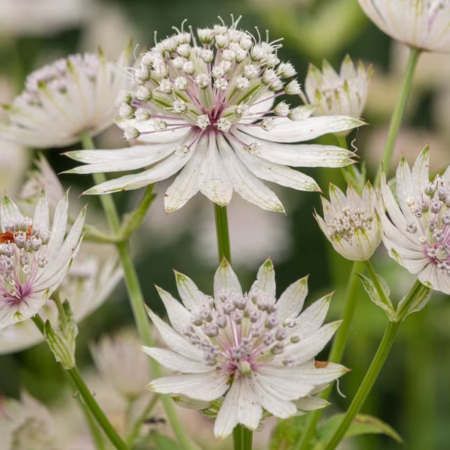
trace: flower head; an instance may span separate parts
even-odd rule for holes
[[[310,65],[305,83],[305,92],[311,105],[315,106],[314,114],[319,115],[334,115],[338,114],[345,115],[357,118],[361,116],[367,99],[369,85],[372,77],[373,70],[371,66],[366,68],[360,60],[356,69],[350,57],[347,55],[342,63],[340,74],[337,74],[330,64],[324,60],[321,72],[315,65]]]
[[[111,292],[122,278],[122,271],[119,266],[117,258],[109,252],[104,252],[104,246],[100,249],[98,245],[88,245],[84,244],[59,287],[60,298],[69,301],[75,321],[79,322],[101,306],[107,299]],[[7,327],[0,331],[0,354],[6,354],[16,352],[33,346],[45,340],[32,321],[24,321]],[[58,322],[58,313],[55,303],[48,300],[39,312],[44,321],[49,320],[52,325],[56,326]]]
[[[330,184],[330,202],[321,196],[323,206],[324,218],[315,213],[315,217],[320,227],[337,252],[347,259],[355,261],[368,261],[381,243],[381,223],[377,211],[377,197],[371,185],[369,181],[365,186],[361,198],[349,184],[346,195],[336,186]]]
[[[126,77],[115,63],[107,61],[102,52],[96,54],[76,54],[56,61],[30,74],[27,79],[24,91],[9,105],[5,107],[9,123],[0,125],[0,136],[30,146],[42,148],[67,146],[80,140],[84,132],[94,136],[112,124],[116,113],[115,99],[126,84]],[[124,65],[127,59],[125,53],[119,61],[119,65]]]
[[[140,350],[140,341],[137,335],[128,330],[125,330],[113,336],[105,336],[96,344],[91,347],[91,352],[95,363],[101,374],[102,378],[110,383],[116,391],[126,398],[130,399],[134,399],[145,393],[145,386],[150,375],[150,373],[148,361]]]
[[[358,0],[363,10],[374,23],[384,32],[393,38],[411,47],[433,52],[450,52],[450,0],[397,0],[395,4],[390,0]]]
[[[336,322],[322,326],[331,298],[330,294],[316,302],[300,315],[307,292],[307,278],[303,278],[290,286],[276,303],[275,294],[275,275],[272,263],[269,259],[261,266],[256,279],[249,292],[244,294],[237,277],[225,259],[217,270],[214,281],[214,298],[203,294],[191,280],[180,273],[175,274],[182,305],[167,292],[158,288],[171,322],[172,328],[149,310],[150,317],[170,350],[144,347],[145,352],[166,367],[183,374],[153,380],[149,386],[150,390],[175,396],[184,396],[194,400],[209,402],[223,398],[215,425],[215,436],[222,438],[230,434],[235,426],[239,423],[254,431],[263,417],[263,411],[281,418],[287,418],[298,414],[298,409],[308,409],[303,405],[297,406],[296,402],[314,393],[317,386],[329,383],[345,373],[346,369],[339,364],[315,363],[313,359],[324,347],[334,334],[340,323]]]
[[[68,152],[71,158],[89,164],[70,171],[76,173],[113,172],[146,169],[140,173],[124,176],[101,184],[87,191],[86,194],[101,194],[134,189],[168,178],[181,171],[164,196],[166,211],[177,210],[199,191],[218,205],[229,204],[234,190],[244,198],[264,209],[284,212],[282,204],[274,193],[262,183],[261,179],[299,190],[316,191],[320,189],[313,179],[286,166],[303,167],[323,166],[330,167],[341,167],[351,163],[352,153],[338,147],[314,145],[293,144],[313,139],[323,134],[345,131],[362,125],[361,121],[346,116],[314,117],[302,107],[291,109],[287,103],[274,106],[275,99],[283,95],[299,95],[301,91],[297,81],[291,79],[296,73],[291,63],[281,63],[276,54],[281,44],[256,39],[247,32],[238,30],[236,21],[230,27],[222,26],[198,30],[198,41],[183,30],[162,41],[142,55],[136,68],[132,69],[134,90],[122,93],[119,112],[126,137],[141,140],[151,144],[113,151],[101,150]]]
[[[1,224],[0,245],[0,329],[12,324],[25,320],[36,314],[45,303],[54,290],[59,286],[67,272],[80,246],[86,210],[82,210],[65,239],[68,213],[68,195],[66,194],[56,209],[52,228],[50,232],[49,211],[45,190],[41,195],[35,210],[34,218],[24,217],[17,206],[12,200],[5,196],[1,204],[0,213]]]
[[[384,177],[381,184],[382,197],[389,217],[385,214],[381,216],[383,228],[383,242],[389,252],[390,256],[411,273],[417,275],[421,282],[435,290],[450,294],[450,168],[447,169],[443,176],[437,175],[432,182],[429,178],[429,149],[425,148],[417,159],[411,171],[405,157],[400,160],[396,176],[397,195],[399,207]]]

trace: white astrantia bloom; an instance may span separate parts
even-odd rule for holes
[[[53,420],[49,410],[42,404],[32,397],[27,392],[23,392],[20,400],[9,398],[0,398],[0,416],[1,446],[1,450],[24,450],[28,449],[39,450],[55,450],[58,448],[55,437]]]
[[[128,84],[124,70],[121,66],[127,66],[129,51],[124,52],[117,63],[108,61],[101,51],[97,53],[76,54],[56,61],[39,69],[28,76],[24,90],[11,104],[4,107],[7,114],[7,123],[0,124],[0,137],[18,142],[25,145],[37,148],[60,147],[67,146],[79,141],[84,133],[94,136],[113,124],[116,113],[116,97]]]
[[[323,60],[322,71],[311,64],[305,81],[305,91],[308,101],[314,108],[314,115],[344,115],[358,118],[362,115],[366,102],[370,83],[373,72],[372,66],[366,67],[360,60],[356,68],[350,57],[347,55],[342,63],[339,75],[327,61]]]
[[[88,245],[84,244],[59,287],[59,295],[62,300],[69,300],[74,319],[78,323],[102,305],[122,278],[123,274],[116,256],[104,251],[104,245],[100,250],[98,245]],[[17,352],[33,346],[43,342],[44,338],[31,321],[26,321],[11,325],[0,331],[0,355]],[[56,327],[58,320],[58,312],[54,301],[47,301],[39,312],[44,321],[48,320]]]
[[[367,15],[380,29],[391,37],[411,47],[433,52],[450,52],[450,0],[395,0],[358,0],[362,8]]]
[[[450,166],[442,176],[438,175],[431,181],[429,177],[429,151],[428,147],[422,150],[411,171],[405,157],[400,160],[396,176],[396,186],[398,205],[383,175],[381,186],[381,190],[383,201],[389,217],[383,213],[381,217],[383,228],[383,242],[392,258],[414,275],[425,285],[435,290],[450,294]]]
[[[85,194],[102,194],[135,189],[166,179],[181,172],[165,194],[165,208],[169,212],[179,209],[199,191],[218,205],[228,205],[234,190],[245,199],[267,210],[285,211],[278,197],[260,180],[272,182],[299,190],[318,191],[319,187],[312,178],[288,167],[342,167],[352,163],[353,153],[339,147],[297,143],[311,140],[325,134],[346,131],[362,125],[362,121],[346,116],[311,117],[311,108],[303,106],[291,109],[285,102],[274,105],[276,99],[283,95],[298,95],[302,92],[296,79],[289,81],[296,73],[291,63],[280,63],[276,52],[281,46],[278,41],[270,42],[256,39],[247,32],[238,30],[236,21],[229,27],[217,25],[212,29],[198,29],[198,39],[183,30],[159,43],[142,55],[136,67],[130,70],[135,89],[120,94],[119,123],[125,130],[127,139],[138,139],[147,144],[118,150],[69,151],[68,156],[87,165],[68,171],[74,173],[115,172],[146,169],[141,172],[116,178],[89,189]]]
[[[140,348],[140,340],[138,335],[130,330],[124,330],[114,335],[102,337],[99,342],[91,346],[91,352],[96,366],[104,380],[111,384],[114,389],[124,397],[130,400],[141,396],[146,393],[145,387],[151,374],[148,360],[142,352]]]
[[[0,238],[0,329],[32,317],[41,309],[55,289],[60,285],[68,270],[81,244],[86,208],[82,210],[67,236],[65,238],[68,215],[68,193],[61,199],[55,211],[52,229],[50,232],[49,208],[45,192],[43,190],[35,209],[34,218],[24,217],[17,206],[12,200],[5,196],[0,206],[1,231]]]
[[[275,294],[275,272],[271,261],[267,260],[260,268],[256,280],[248,293],[244,294],[237,277],[227,261],[223,260],[214,277],[214,298],[202,293],[190,278],[176,272],[176,279],[182,305],[165,290],[157,289],[166,308],[172,327],[167,324],[149,309],[149,315],[169,349],[143,347],[144,351],[165,367],[182,373],[153,380],[147,387],[152,391],[178,397],[182,396],[202,402],[210,402],[223,398],[214,427],[215,437],[224,438],[230,434],[236,425],[240,424],[254,431],[267,413],[283,419],[299,414],[299,410],[307,410],[307,400],[297,405],[297,400],[308,398],[319,385],[328,384],[345,373],[347,369],[341,365],[314,361],[314,357],[325,347],[339,326],[340,321],[322,326],[329,306],[331,295],[326,296],[314,303],[300,315],[307,292],[307,276],[290,286],[276,302]]]
[[[377,196],[371,184],[367,181],[361,197],[349,184],[346,195],[337,187],[331,184],[329,189],[330,201],[321,196],[324,218],[320,217],[316,212],[315,217],[320,227],[337,252],[347,259],[354,261],[368,261],[380,244],[382,236],[381,223],[377,210],[378,210]]]

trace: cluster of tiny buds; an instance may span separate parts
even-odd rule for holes
[[[5,221],[4,226],[5,232],[0,234],[1,241],[0,246],[0,272],[7,273],[15,271],[18,262],[24,274],[30,274],[35,261],[40,268],[44,268],[48,264],[48,260],[44,253],[39,251],[43,246],[47,245],[50,239],[50,231],[45,229],[38,229],[33,227],[31,218],[24,217],[20,217],[15,219]]]
[[[433,182],[429,182],[420,194],[419,199],[407,198],[407,204],[416,220],[407,222],[406,229],[410,234],[415,234],[420,230],[424,232],[419,236],[419,241],[425,246],[425,250],[428,257],[437,264],[440,269],[450,273],[450,268],[449,264],[450,256],[450,184],[438,175]]]
[[[95,81],[100,63],[100,59],[98,54],[89,53],[72,55],[67,58],[62,58],[48,65],[46,65],[32,73],[26,78],[25,89],[21,95],[16,98],[14,105],[19,107],[22,105],[33,105],[38,106],[42,104],[40,98],[39,90],[44,87],[50,90],[63,94],[67,92],[68,86],[71,81],[69,73],[71,67],[75,67],[79,70],[83,72],[88,80]]]
[[[224,289],[219,295],[219,299],[214,300],[205,295],[203,308],[192,314],[191,324],[186,327],[184,334],[192,344],[202,349],[207,364],[228,370],[233,373],[237,371],[250,370],[258,357],[270,358],[283,352],[286,345],[290,343],[296,343],[301,340],[292,330],[297,324],[296,320],[288,319],[281,323],[278,318],[276,300],[260,289],[254,288],[247,294],[241,294]],[[293,362],[287,357],[284,363],[288,366]]]
[[[327,220],[327,224],[331,238],[343,239],[347,241],[351,241],[354,235],[356,230],[363,231],[372,229],[374,218],[373,212],[362,208],[351,208],[350,206],[347,206]]]
[[[229,27],[222,25],[217,25],[212,28],[198,29],[196,38],[192,31],[188,32],[176,29],[177,33],[163,40],[142,55],[136,68],[130,70],[135,87],[134,91],[124,91],[119,94],[118,100],[119,116],[123,119],[132,119],[138,122],[161,120],[165,123],[165,128],[155,127],[155,131],[162,131],[172,126],[176,127],[179,123],[168,123],[173,117],[182,116],[185,121],[204,130],[208,127],[215,127],[220,131],[227,132],[233,124],[237,122],[248,113],[249,102],[255,102],[268,92],[276,97],[282,94],[291,95],[301,95],[301,87],[295,78],[288,82],[282,81],[297,74],[291,63],[281,63],[277,56],[277,50],[281,47],[280,43],[257,40],[247,32],[236,29],[239,19]],[[287,104],[283,102],[273,110],[264,112],[298,120],[304,117],[306,112],[295,108],[292,112]],[[139,131],[130,129],[125,132],[126,139],[134,139],[139,137]]]

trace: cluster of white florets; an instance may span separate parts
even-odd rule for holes
[[[27,105],[40,106],[44,106],[46,100],[42,96],[42,90],[45,89],[52,93],[61,94],[65,94],[73,83],[73,69],[84,74],[84,81],[95,82],[100,65],[100,58],[98,54],[85,53],[81,54],[72,55],[66,58],[62,58],[37,70],[29,75],[26,80],[25,89],[20,96],[15,99],[13,105],[18,107]]]
[[[227,132],[233,124],[245,119],[255,121],[259,119],[261,114],[252,114],[248,109],[263,97],[272,96],[276,97],[283,94],[295,95],[301,92],[299,83],[295,80],[285,81],[297,74],[291,63],[281,63],[277,56],[277,50],[282,46],[276,42],[257,40],[247,32],[236,29],[238,20],[229,27],[222,25],[197,30],[197,39],[192,32],[185,32],[182,27],[176,34],[163,40],[142,55],[136,68],[132,69],[132,77],[135,84],[135,90],[131,92],[123,91],[118,98],[119,114],[122,119],[130,119],[140,122],[150,121],[154,132],[170,130],[188,126],[195,127],[200,131],[211,129]],[[304,115],[302,109],[291,111],[289,105],[283,102],[273,110],[263,113],[293,118]],[[126,138],[137,138],[141,134],[136,128],[130,127],[125,133]]]
[[[43,249],[48,243],[50,239],[50,231],[46,229],[37,229],[33,227],[31,218],[26,217],[18,217],[18,218],[6,221],[4,225],[5,232],[1,234],[0,255],[0,276],[3,282],[1,289],[3,295],[8,295],[21,299],[30,293],[31,285],[30,279],[38,268],[43,268],[48,264],[48,260]]]
[[[222,290],[219,295],[219,299],[213,300],[210,296],[205,296],[204,305],[200,310],[192,315],[191,324],[187,326],[184,334],[189,338],[190,342],[203,350],[205,360],[209,365],[214,366],[229,373],[230,378],[248,375],[257,369],[258,365],[268,362],[276,355],[282,354],[287,344],[300,342],[300,338],[295,332],[294,327],[298,324],[295,319],[287,319],[282,322],[278,319],[276,300],[260,289],[254,288],[247,294],[240,294],[226,290]],[[289,357],[282,361],[285,366],[292,366],[295,362]]]
[[[349,206],[345,206],[342,210],[331,216],[326,222],[331,238],[343,239],[350,242],[353,238],[356,231],[368,231],[372,229],[375,217],[373,212],[363,208],[353,208]]]
[[[442,270],[450,274],[450,183],[438,175],[433,182],[428,183],[420,194],[418,198],[407,198],[407,204],[412,214],[412,219],[407,222],[407,232],[414,234],[419,233],[419,242],[424,245],[426,256]]]

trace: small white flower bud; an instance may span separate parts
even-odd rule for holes
[[[124,135],[125,139],[129,140],[136,139],[140,136],[140,132],[134,127],[127,127],[124,131]]]
[[[228,82],[227,80],[223,78],[220,78],[216,80],[214,84],[214,87],[220,91],[222,91],[226,90],[228,86]]]
[[[195,71],[193,63],[191,61],[187,61],[183,66],[183,68],[182,70],[186,73],[190,75],[192,75],[194,72]]]
[[[173,59],[172,63],[175,68],[179,70],[182,70],[184,63],[185,65],[186,59],[180,56]]]
[[[244,76],[249,79],[254,78],[259,74],[259,68],[252,64],[251,64],[244,66]]]
[[[284,83],[280,80],[282,79],[278,79],[274,81],[269,85],[268,84],[269,89],[274,92],[277,92],[283,89],[284,85]]]
[[[214,52],[208,49],[202,49],[201,52],[201,57],[205,63],[211,63],[213,60],[214,56]]]
[[[178,47],[176,51],[180,56],[188,59],[191,53],[191,46],[188,44],[183,44],[179,46]]]
[[[211,73],[214,78],[218,79],[223,77],[225,73],[223,69],[221,67],[217,66],[215,67],[214,67]]]
[[[173,111],[178,114],[182,114],[186,112],[187,110],[187,108],[186,103],[181,100],[175,100],[173,103]]]
[[[235,53],[235,62],[239,64],[245,61],[248,55],[248,52],[242,49],[238,49]]]
[[[121,90],[118,95],[116,105],[120,107],[122,103],[131,103],[132,99],[132,94],[124,90]]]
[[[300,106],[293,109],[288,113],[288,118],[293,121],[296,121],[303,120],[310,117],[313,113],[315,108],[314,107],[309,105],[304,105],[306,106]]]
[[[173,90],[173,86],[171,82],[167,79],[166,79],[161,80],[161,81],[158,89],[162,92],[166,94],[171,94]]]
[[[213,30],[209,28],[206,28],[202,29],[198,29],[197,32],[199,39],[201,43],[206,45],[210,45],[213,43],[215,34],[214,30]]]
[[[275,123],[273,118],[265,118],[261,123],[261,125],[260,125],[263,130],[268,131],[272,130],[275,126]]]
[[[239,76],[236,81],[236,87],[238,90],[242,90],[247,89],[250,83],[248,79],[244,77],[240,76]]]
[[[42,230],[41,232],[40,230],[39,236],[41,240],[43,245],[45,245],[49,242],[51,235],[50,231],[46,230]]]
[[[130,119],[134,117],[135,109],[128,104],[123,102],[119,108],[119,116],[124,119]]]
[[[274,113],[279,116],[287,116],[290,110],[290,108],[288,104],[287,105],[284,101],[280,103],[274,108]]]
[[[231,62],[227,61],[221,61],[219,65],[220,68],[226,73],[230,70],[232,66]]]
[[[221,48],[219,49],[225,48],[228,44],[229,40],[227,36],[220,34],[219,34],[215,36],[215,40],[217,48]]]
[[[221,131],[228,132],[231,127],[232,124],[231,123],[228,119],[224,118],[220,118],[218,122],[217,123],[217,128]]]
[[[145,65],[141,65],[141,67],[135,71],[135,78],[138,83],[143,83],[151,79],[151,73],[149,68]]]
[[[293,80],[285,86],[285,93],[288,95],[298,95],[301,91],[300,85],[297,80]]]
[[[202,89],[203,89],[207,88],[210,84],[210,77],[206,74],[199,74],[195,79],[196,84]]]
[[[222,52],[222,56],[221,54],[223,60],[231,62],[234,61],[235,57],[235,52],[229,49],[227,49]]]
[[[174,84],[175,88],[181,91],[185,91],[186,90],[188,86],[188,82],[186,78],[180,76],[175,79]]]
[[[152,92],[148,86],[146,85],[140,85],[136,92],[136,98],[139,100],[144,101],[148,101],[152,99]]]
[[[143,109],[137,109],[135,113],[135,119],[139,122],[143,122],[149,120],[151,117],[150,113],[147,110]]]
[[[201,115],[203,116],[199,116],[197,120],[197,125],[203,130],[205,130],[210,124],[210,120],[208,115]]]
[[[279,76],[283,78],[288,78],[296,75],[296,71],[294,67],[291,63],[281,63],[278,67],[277,71],[278,71]]]
[[[175,155],[183,157],[187,155],[190,151],[189,147],[186,145],[179,145],[181,146],[177,146],[175,151]]]

